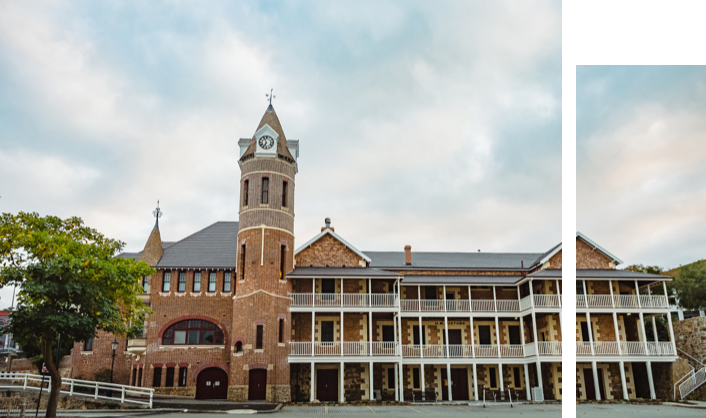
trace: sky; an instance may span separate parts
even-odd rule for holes
[[[239,195],[238,138],[252,136],[268,104],[265,95],[274,87],[274,105],[287,138],[301,140],[295,191],[295,240],[302,244],[318,233],[327,216],[340,235],[361,250],[402,250],[408,243],[414,251],[544,252],[561,240],[561,4],[557,1],[447,1],[442,8],[435,2],[389,1],[308,1],[174,2],[0,1],[0,211],[81,217],[89,226],[126,243],[126,251],[141,251],[155,220],[151,214],[159,198],[164,215],[159,222],[163,240],[174,242],[217,221],[236,221]],[[0,291],[0,307],[12,296]]]
[[[706,118],[706,66],[579,66],[576,73],[577,97],[576,117],[577,133],[577,224],[579,230],[624,262],[623,267],[632,264],[656,265],[669,269],[706,258]]]

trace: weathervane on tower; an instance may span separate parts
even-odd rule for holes
[[[155,228],[158,229],[158,219],[162,217],[163,213],[160,208],[159,205],[159,199],[158,202],[156,209],[153,212],[153,216],[155,216],[156,220]]]
[[[276,98],[277,97],[272,94],[273,90],[271,87],[271,91],[270,94],[266,94],[266,97],[268,97],[269,102],[270,106],[272,103],[272,99]]]

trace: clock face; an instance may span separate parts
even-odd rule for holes
[[[266,136],[262,136],[259,140],[259,144],[261,148],[266,149],[266,150],[271,148],[274,144],[274,140],[272,137],[265,135]]]

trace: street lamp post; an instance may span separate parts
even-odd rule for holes
[[[110,382],[112,385],[113,381],[113,371],[115,358],[117,349],[119,344],[116,338],[111,344],[112,352],[112,360],[111,367]],[[109,397],[112,397],[112,388],[110,391]]]

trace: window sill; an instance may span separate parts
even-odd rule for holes
[[[185,296],[187,294],[184,292],[176,292],[176,294],[175,292],[176,296],[181,297]]]
[[[217,292],[207,292],[206,295],[210,297],[216,296],[217,294]]]
[[[263,353],[264,351],[264,349],[256,349],[255,348],[254,353]]]
[[[190,296],[195,297],[197,297],[201,295],[203,293],[199,292],[190,292]]]
[[[198,349],[212,349],[210,348],[224,349],[226,345],[160,345],[159,348],[160,350],[181,349],[197,348]]]
[[[243,356],[243,352],[235,352],[237,353],[232,353],[232,356],[237,356],[235,357],[242,356]]]
[[[285,347],[285,343],[278,343],[278,347]]]
[[[260,204],[259,207],[262,208],[268,208],[269,206],[269,204]]]
[[[231,292],[220,292],[220,295],[223,296],[230,296],[231,294]]]
[[[92,355],[93,353],[93,351],[83,351],[82,350],[81,355]]]
[[[169,296],[170,294],[170,292],[159,292],[159,295],[162,296]]]

